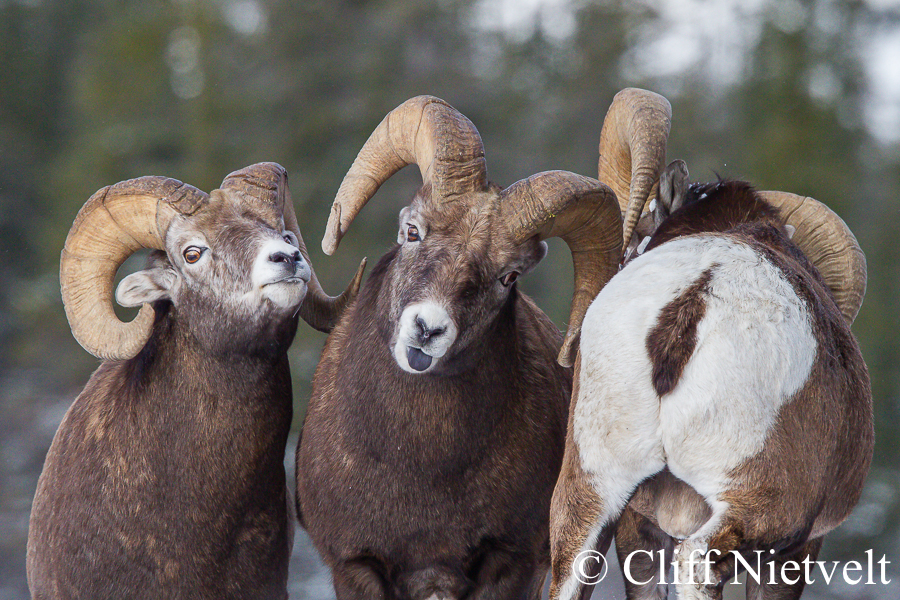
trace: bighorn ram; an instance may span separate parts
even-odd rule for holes
[[[101,189],[82,207],[70,231],[61,258],[62,295],[73,334],[86,350],[104,360],[64,418],[48,453],[32,509],[27,557],[29,583],[34,598],[284,598],[292,534],[283,465],[284,450],[292,415],[292,394],[287,351],[296,331],[298,311],[310,325],[327,332],[356,291],[361,273],[341,297],[326,297],[310,267],[289,196],[286,171],[274,163],[261,163],[233,173],[210,195],[172,179],[146,176]],[[134,321],[122,324],[113,313],[112,295],[115,271],[129,255],[142,248],[151,248],[150,268],[123,278],[115,297],[123,306],[144,306]]]
[[[679,598],[721,598],[723,584],[742,568],[756,569],[759,555],[766,567],[759,583],[748,575],[748,598],[798,598],[805,579],[781,576],[787,561],[815,560],[825,534],[842,522],[858,500],[871,461],[874,439],[870,385],[866,367],[850,328],[865,294],[865,259],[851,232],[833,212],[813,199],[780,192],[755,192],[747,183],[731,181],[689,185],[685,164],[677,160],[664,171],[653,211],[640,223],[650,237],[637,245],[639,255],[613,277],[587,311],[584,320],[564,462],[552,502],[551,533],[553,564],[552,598],[570,600],[589,590],[578,579],[593,548],[605,553],[614,530],[620,562],[628,562],[631,580],[626,582],[629,598],[666,598],[666,582],[676,582]],[[675,566],[672,579],[660,580],[670,562]],[[640,214],[643,204],[633,205],[630,214]]]
[[[312,396],[297,454],[297,513],[332,572],[338,598],[426,599],[431,598],[536,598],[549,564],[548,529],[549,503],[562,457],[572,372],[555,361],[570,367],[584,309],[616,269],[621,249],[621,217],[611,190],[594,180],[562,171],[540,173],[502,190],[488,182],[482,141],[473,124],[443,100],[417,96],[390,112],[364,145],[338,191],[322,248],[331,255],[351,222],[384,181],[407,164],[418,164],[424,184],[400,215],[398,242],[381,260],[328,339],[314,379]],[[566,340],[531,300],[517,290],[515,279],[531,270],[546,253],[545,238],[561,236],[571,249],[578,280]]]

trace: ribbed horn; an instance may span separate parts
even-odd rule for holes
[[[317,330],[330,333],[338,321],[345,308],[357,295],[367,259],[363,259],[355,276],[341,296],[331,297],[325,293],[312,266],[310,258],[299,228],[288,183],[288,175],[286,169],[277,163],[266,162],[252,165],[229,174],[223,181],[221,188],[237,191],[263,204],[272,206],[276,213],[283,216],[286,228],[294,233],[298,239],[300,251],[310,268],[311,274],[307,294],[299,313],[305,322]]]
[[[626,88],[616,94],[604,120],[599,147],[598,177],[600,181],[612,188],[616,195],[624,218],[623,247],[627,247],[645,204],[665,165],[666,146],[671,124],[672,112],[670,103],[661,95],[645,90],[634,88]]]
[[[840,217],[826,206],[812,198],[779,191],[766,191],[759,193],[765,201],[777,208],[785,224],[793,226],[796,230],[792,239],[817,268],[831,291],[840,310],[850,325],[855,320],[865,295],[867,280],[867,269],[865,256],[854,235]]]
[[[485,189],[487,185],[487,175],[482,141],[473,123],[444,101],[430,96],[420,96],[408,100],[390,112],[377,127],[365,143],[343,180],[336,196],[322,243],[323,251],[329,255],[333,254],[350,224],[362,208],[388,178],[406,165],[418,164],[424,184],[431,184],[433,198],[441,202],[452,201],[462,194]]]
[[[60,277],[63,303],[74,337],[91,354],[105,360],[131,359],[142,349],[150,335],[154,319],[153,309],[144,305],[132,322],[122,323],[113,311],[113,285],[117,269],[132,254],[141,248],[165,249],[165,233],[176,214],[193,214],[209,199],[206,194],[177,180],[161,177],[142,177],[103,188],[93,195],[80,210],[70,230],[61,254]]]
[[[285,168],[275,162],[264,162],[251,165],[228,174],[223,180],[220,189],[236,192],[239,198],[248,199],[254,203],[271,208],[274,215],[281,217],[285,208],[285,198],[287,187],[287,173]]]
[[[590,304],[602,288],[617,271],[622,245],[622,220],[615,194],[610,188],[596,180],[565,171],[550,171],[537,174],[514,184],[502,192],[501,210],[506,224],[516,242],[521,243],[536,235],[541,240],[553,237],[561,237],[572,251],[574,270],[574,289],[567,332],[557,361],[564,366],[572,366],[575,360],[583,318]]]

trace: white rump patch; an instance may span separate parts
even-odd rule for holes
[[[806,382],[818,349],[808,310],[779,269],[744,244],[726,236],[700,235],[676,239],[633,260],[606,285],[587,311],[582,329],[580,391],[574,411],[574,434],[584,470],[591,475],[596,490],[605,503],[618,504],[629,497],[641,480],[666,466],[716,507],[718,495],[729,486],[729,472],[760,451],[780,409]],[[673,391],[660,399],[651,383],[652,365],[645,345],[649,333],[656,325],[661,309],[699,279],[708,268],[713,270],[705,298],[706,311],[698,326],[695,349]]]

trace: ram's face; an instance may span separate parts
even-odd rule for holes
[[[236,330],[256,335],[271,324],[282,322],[296,313],[306,294],[311,271],[300,253],[296,236],[285,228],[282,218],[264,210],[233,201],[223,193],[201,211],[189,217],[178,217],[168,229],[165,254],[158,252],[152,256],[150,268],[124,278],[115,293],[119,303],[129,307],[159,300],[169,300],[182,320],[186,321],[197,336],[212,343],[221,343],[218,337],[234,338]]]
[[[391,349],[398,366],[409,373],[442,373],[465,367],[473,357],[467,351],[495,322],[515,291],[517,278],[531,270],[546,254],[546,245],[533,239],[516,246],[497,216],[499,196],[494,190],[480,195],[486,197],[447,208],[428,202],[428,187],[419,192],[411,205],[400,212],[397,252],[390,282],[392,303],[390,314],[393,325]]]

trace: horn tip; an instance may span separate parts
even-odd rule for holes
[[[356,274],[353,280],[352,285],[353,294],[355,295],[358,293],[362,278],[367,265],[367,257],[364,257],[361,261]]]
[[[560,366],[567,368],[574,367],[576,356],[578,351],[579,331],[575,331],[569,330],[566,335],[565,339],[558,355],[557,361]]]
[[[336,200],[332,207],[326,227],[326,232],[322,242],[322,248],[324,253],[329,256],[333,255],[337,248],[342,237],[341,224],[341,205]]]

